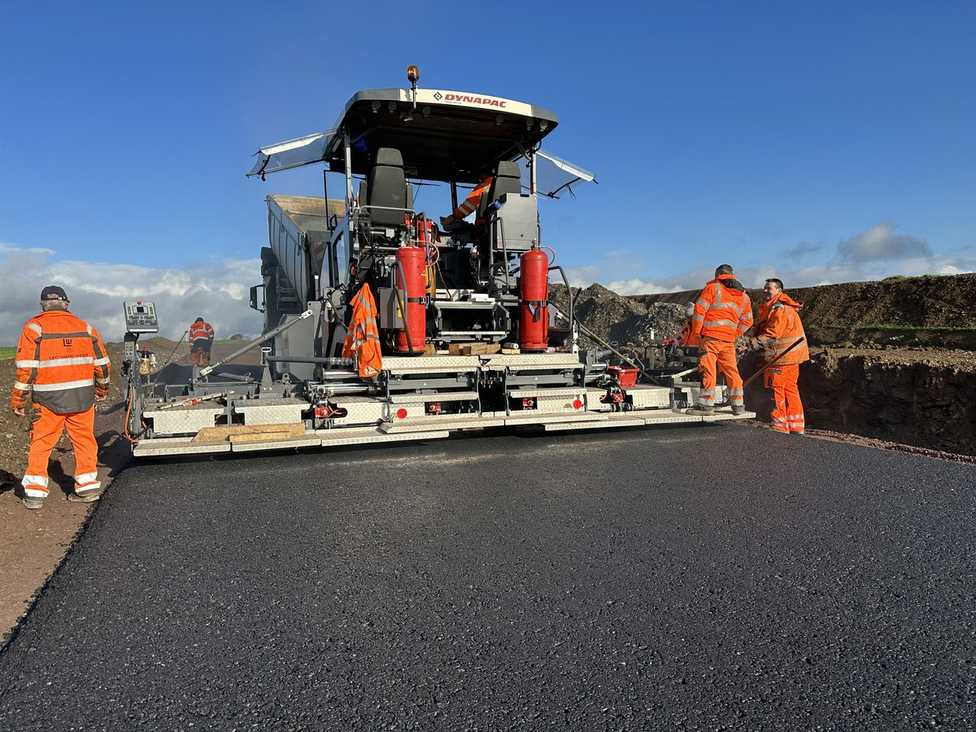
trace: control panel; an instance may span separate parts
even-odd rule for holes
[[[159,329],[155,306],[150,302],[139,300],[139,301],[123,303],[126,332],[134,334],[149,333],[157,333]]]

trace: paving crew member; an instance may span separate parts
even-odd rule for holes
[[[67,499],[76,502],[90,502],[98,499],[102,491],[97,472],[97,444],[94,434],[94,402],[105,400],[109,390],[110,364],[105,347],[97,331],[87,323],[69,312],[67,295],[60,286],[46,286],[41,293],[41,313],[28,321],[23,328],[15,357],[16,375],[11,397],[11,406],[15,414],[24,417],[29,398],[34,410],[27,467],[22,481],[24,505],[30,509],[40,509],[48,493],[48,462],[50,454],[66,428],[75,453],[74,494]]]
[[[362,378],[375,378],[382,368],[382,359],[377,320],[377,308],[369,284],[364,282],[351,301],[352,313],[342,351],[342,358],[355,358],[358,375]]]
[[[805,430],[805,419],[798,386],[799,365],[809,360],[809,350],[799,313],[802,306],[783,291],[783,282],[777,278],[766,279],[764,288],[765,300],[760,307],[759,321],[756,326],[756,336],[750,340],[750,348],[763,351],[765,362],[775,364],[765,370],[765,386],[773,391],[775,407],[771,414],[773,428],[779,432],[803,434]],[[792,348],[793,344],[802,339],[800,343]]]
[[[698,336],[692,336],[692,326],[695,313],[695,303],[688,303],[686,306],[686,313],[687,321],[676,341],[681,345],[688,347],[701,347],[701,342],[700,331]]]
[[[188,339],[191,346],[190,357],[193,364],[201,368],[208,366],[210,362],[211,351],[214,338],[214,330],[210,324],[204,321],[203,317],[198,317],[191,325],[188,331]]]
[[[707,416],[713,414],[716,394],[717,370],[721,370],[726,379],[729,399],[733,414],[744,413],[744,399],[743,382],[738,372],[735,341],[753,325],[751,302],[743,285],[736,280],[731,265],[723,264],[716,269],[715,278],[707,283],[694,304],[690,338],[701,338],[699,367],[702,377],[702,386],[698,405],[688,410],[688,414]]]
[[[476,211],[484,195],[486,195],[493,181],[493,176],[488,175],[479,182],[466,198],[449,216],[441,218],[441,224],[442,228],[446,229],[465,218],[472,213]]]

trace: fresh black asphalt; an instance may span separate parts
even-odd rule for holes
[[[569,435],[506,435],[368,449],[141,465],[123,472],[98,507],[87,530],[0,658],[0,729],[194,729],[506,728],[510,727],[760,729],[971,727],[976,715],[976,467],[956,463],[728,425]]]

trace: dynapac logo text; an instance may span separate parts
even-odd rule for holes
[[[450,93],[444,95],[444,101],[449,102],[459,102],[491,106],[502,108],[506,107],[506,100],[479,97],[475,96]]]

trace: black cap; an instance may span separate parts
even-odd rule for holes
[[[53,285],[49,285],[42,289],[40,297],[41,301],[50,300],[61,300],[68,301],[68,298],[63,288]]]

